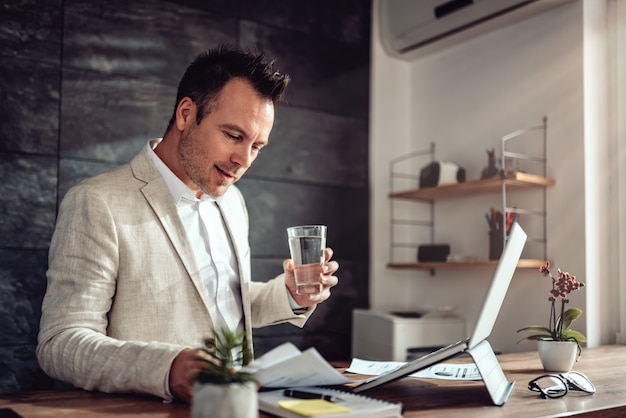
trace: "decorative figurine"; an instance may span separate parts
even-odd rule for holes
[[[488,161],[488,165],[482,169],[481,175],[481,179],[485,179],[490,178],[496,176],[500,174],[500,172],[496,164],[495,150],[493,147],[491,150],[487,149]]]

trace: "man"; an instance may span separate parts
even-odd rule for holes
[[[62,202],[50,249],[47,292],[44,297],[37,355],[42,369],[50,376],[89,390],[148,393],[167,399],[191,400],[194,380],[204,363],[198,360],[200,341],[221,327],[243,328],[251,345],[251,327],[287,322],[302,327],[317,304],[329,298],[331,287],[337,284],[338,263],[329,260],[333,251],[327,248],[323,292],[317,295],[296,295],[292,260],[283,261],[284,273],[264,284],[250,281],[250,252],[248,240],[248,217],[243,197],[233,184],[243,175],[267,143],[273,125],[275,104],[280,100],[290,78],[275,71],[263,55],[224,46],[200,55],[188,68],[179,85],[174,112],[162,140],[152,140],[126,165],[82,182],[69,191]]]

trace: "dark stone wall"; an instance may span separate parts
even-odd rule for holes
[[[255,336],[257,354],[288,340],[304,349],[313,345],[329,360],[350,358],[351,309],[368,305],[369,238],[368,139],[370,34],[371,4],[366,0],[327,1],[313,0],[212,0],[5,0],[0,7],[0,212],[0,392],[7,393],[55,386],[40,370],[34,355],[42,300],[46,285],[47,252],[55,221],[57,208],[66,191],[76,182],[128,161],[150,138],[162,136],[174,106],[177,83],[189,61],[201,51],[225,42],[265,50],[292,79],[285,103],[277,108],[275,125],[269,145],[239,184],[246,197],[250,213],[253,279],[262,281],[282,272],[281,261],[288,256],[285,228],[293,224],[322,223],[329,225],[328,241],[341,265],[338,275],[341,281],[330,300],[321,305],[303,330],[286,324],[257,330]]]

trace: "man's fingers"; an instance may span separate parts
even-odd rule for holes
[[[170,370],[169,385],[172,395],[181,400],[190,403],[193,395],[193,387],[199,373],[208,369],[207,365],[207,361],[217,363],[217,361],[202,350],[187,349],[180,352],[173,362]]]

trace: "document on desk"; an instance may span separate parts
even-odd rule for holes
[[[439,363],[419,371],[410,375],[410,377],[425,378],[432,378],[452,380],[481,380],[482,378],[475,364],[473,363],[465,363],[461,364],[453,363]],[[388,361],[373,361],[354,358],[346,371],[353,373],[367,375],[378,375],[397,368],[405,364],[404,362]]]
[[[262,388],[332,385],[337,385],[356,382],[339,372],[323,358],[315,348],[310,348],[302,352],[291,343],[284,343],[263,355],[241,369],[252,374]]]

